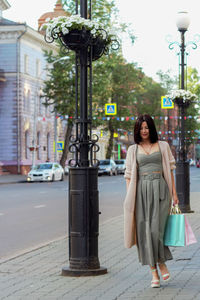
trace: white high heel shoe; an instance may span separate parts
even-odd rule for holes
[[[166,282],[170,281],[171,278],[169,273],[164,273],[166,274],[161,274],[163,281]],[[159,267],[161,265],[159,262]],[[163,265],[165,265],[164,262]]]
[[[151,282],[151,287],[154,288],[160,288],[160,278],[158,279],[153,279]],[[150,271],[154,272],[158,270],[157,269],[153,269]]]

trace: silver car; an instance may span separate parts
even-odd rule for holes
[[[60,164],[59,163],[49,162],[47,163],[42,163],[34,166],[28,174],[27,176],[27,180],[28,182],[41,181],[63,181],[64,179],[64,170]]]
[[[120,160],[115,160],[115,162],[117,166],[118,175],[119,174],[124,174],[125,170],[125,159],[118,159]]]
[[[110,159],[106,159],[104,160],[100,160],[100,162],[98,170],[98,175],[107,174],[111,176],[113,175],[117,175],[117,166],[114,161],[115,160]]]

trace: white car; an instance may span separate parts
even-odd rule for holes
[[[34,166],[28,174],[27,176],[27,180],[28,182],[39,181],[63,181],[64,179],[64,170],[60,164],[59,163],[49,162],[47,163],[42,163]]]

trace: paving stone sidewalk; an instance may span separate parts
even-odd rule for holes
[[[123,216],[119,216],[109,220],[100,226],[99,248],[99,257],[102,265],[108,268],[108,274],[94,277],[83,277],[77,278],[60,276],[62,267],[68,265],[68,249],[67,238],[49,244],[38,249],[6,261],[0,261],[0,299],[25,300],[49,300],[53,299],[82,300],[93,300],[97,299],[108,300],[142,299],[167,300],[186,300],[200,299],[200,207],[199,203],[200,199],[200,193],[191,193],[191,206],[195,213],[191,214],[187,214],[189,220],[199,242],[187,247],[171,248],[174,260],[169,262],[168,266],[171,272],[172,280],[168,283],[162,283],[161,288],[157,289],[150,288],[151,275],[148,267],[139,265],[138,261],[136,248],[125,249],[123,245]]]

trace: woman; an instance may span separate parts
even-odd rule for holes
[[[149,265],[151,269],[153,278],[151,282],[151,287],[160,287],[160,279],[158,273],[157,264],[158,264],[163,280],[168,281],[170,277],[165,261],[172,259],[171,253],[168,247],[164,246],[163,241],[164,231],[171,204],[171,200],[173,197],[173,205],[178,204],[179,201],[177,196],[173,172],[175,168],[175,160],[172,154],[168,143],[163,141],[158,141],[158,136],[153,119],[149,115],[145,114],[138,117],[134,129],[134,139],[136,144],[129,147],[126,159],[126,168],[125,175],[127,186],[127,193],[124,204],[125,247],[129,248],[136,244],[137,245],[139,261],[144,265]]]

